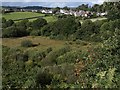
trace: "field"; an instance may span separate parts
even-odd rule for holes
[[[13,20],[20,19],[24,18],[22,19],[27,18],[36,17],[40,16],[44,16],[44,14],[31,12],[12,12],[14,13],[4,14],[1,16],[8,20],[11,19]],[[57,20],[57,18],[53,16],[45,16],[47,17],[42,17],[48,21],[46,22],[53,22]],[[32,19],[28,19],[31,21],[35,20],[36,18]]]
[[[3,45],[10,47],[20,47],[20,45],[21,41],[26,40],[30,40],[34,43],[32,44],[39,44],[39,43],[41,44],[35,47],[31,47],[34,48],[43,49],[47,47],[53,47],[53,48],[62,46],[64,43],[64,41],[54,40],[50,40],[50,39],[46,37],[37,36],[33,37],[35,36],[26,36],[28,37],[14,38],[3,38],[3,43],[2,41]]]
[[[40,13],[26,12],[12,12],[14,13],[3,14],[3,17],[7,19],[7,20],[12,19],[12,20],[24,18],[27,18],[40,16],[44,16],[45,15]]]
[[[77,45],[75,41],[70,41],[60,40],[56,40],[50,39],[47,37],[37,36],[33,37],[35,36],[25,36],[27,37],[13,38],[3,38],[2,41],[2,45],[7,46],[13,48],[11,47],[15,47],[26,50],[27,49],[33,49],[31,50],[36,49],[43,50],[49,47],[52,47],[53,49],[57,49],[65,45],[69,45],[71,48],[76,50],[77,49],[84,50],[82,51],[87,50],[88,47],[92,47],[93,45],[95,47],[101,44],[93,42],[86,42],[82,41],[82,42],[78,44]],[[33,43],[34,44],[38,45],[34,47],[25,48],[21,47],[21,42],[24,40],[31,40]]]
[[[40,16],[44,16],[44,15],[45,14],[31,12],[12,12],[14,13],[4,14],[1,16],[8,20],[10,19],[15,20],[17,19],[28,18]],[[48,24],[50,22],[53,22],[57,20],[58,19],[54,16],[47,16],[43,17],[43,18],[47,20]],[[90,20],[94,22],[97,20],[103,20],[108,18],[100,17],[99,18],[95,18],[91,19]],[[32,18],[34,19],[28,19],[31,21],[36,20],[36,18]],[[80,20],[81,23],[84,21]]]
[[[57,21],[57,17],[53,16],[45,16],[47,17],[42,17],[46,20],[47,20],[48,23],[51,22]],[[31,22],[37,19],[35,18],[33,19],[29,19],[30,22],[31,20]]]
[[[100,17],[98,18],[89,19],[93,22],[94,22],[98,20],[104,20],[108,18]]]
[[[95,18],[89,19],[93,22],[94,22],[98,20],[104,20],[108,18],[102,17],[97,17],[99,18]],[[85,22],[83,21],[85,20],[80,20],[81,23]]]

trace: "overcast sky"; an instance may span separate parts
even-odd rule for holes
[[[85,4],[93,5],[94,4],[101,4],[105,1],[106,1],[108,0],[0,0],[1,1],[2,1],[2,5],[5,6],[41,6],[54,7],[58,7],[56,6],[61,7],[67,6],[70,7],[75,7],[79,5],[84,3]]]
[[[89,2],[96,3],[100,3],[106,0],[0,0],[3,2]]]

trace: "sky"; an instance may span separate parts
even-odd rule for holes
[[[92,6],[94,4],[90,2],[3,2],[2,5],[5,6],[22,6],[20,7],[29,6],[38,6],[51,7],[66,7],[64,6],[72,7],[76,7],[84,3],[85,4],[89,4],[89,6]]]
[[[96,3],[100,3],[106,0],[0,0],[0,1],[5,2],[89,2]]]
[[[75,7],[80,5],[84,3],[85,4],[89,4],[90,6],[94,4],[101,4],[105,1],[107,0],[1,0],[0,1],[2,1],[2,6],[37,6],[52,7],[62,7],[66,6],[71,7]]]

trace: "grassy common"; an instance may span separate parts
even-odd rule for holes
[[[17,47],[25,50],[30,49],[35,50],[36,49],[43,50],[49,47],[52,47],[54,49],[58,49],[64,46],[65,45],[69,45],[72,49],[76,50],[80,49],[81,50],[86,51],[88,47],[90,47],[94,46],[95,47],[101,45],[99,43],[89,42],[79,41],[79,43],[78,45],[78,41],[71,41],[59,40],[49,39],[48,37],[36,36],[25,36],[27,37],[13,38],[3,38],[2,43],[2,45],[12,48],[13,47]],[[25,40],[31,40],[33,44],[37,45],[34,47],[25,48],[21,47],[21,42]]]

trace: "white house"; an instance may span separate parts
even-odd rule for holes
[[[38,12],[38,10],[32,10],[32,12]]]
[[[41,10],[42,13],[53,13],[52,10]]]

